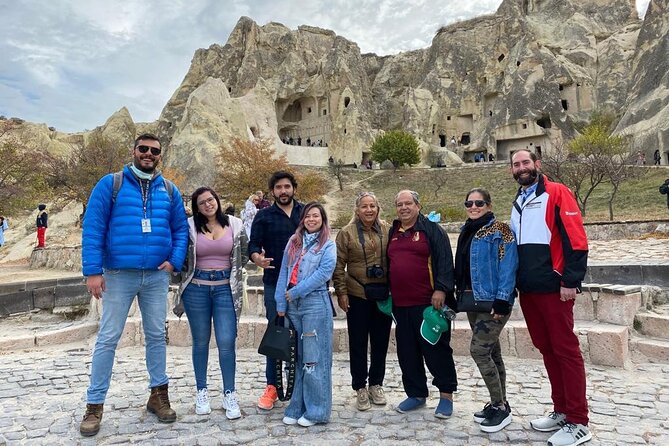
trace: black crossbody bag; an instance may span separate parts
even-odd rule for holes
[[[369,301],[378,302],[387,300],[389,296],[389,287],[387,283],[370,283],[364,284],[356,278],[351,275],[350,277],[352,278],[362,286],[364,290],[365,296]],[[365,268],[367,272],[369,268],[367,261],[364,238],[364,235],[360,224],[358,221],[357,226],[358,238],[363,250],[363,256],[365,260]],[[379,230],[379,234],[381,253],[381,260],[383,257],[383,237]],[[384,270],[384,275],[387,275],[387,271]]]

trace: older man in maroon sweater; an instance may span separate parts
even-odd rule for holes
[[[435,345],[428,343],[420,334],[423,312],[430,305],[439,311],[446,305],[454,309],[455,304],[453,295],[454,279],[452,254],[449,240],[438,224],[431,222],[420,213],[419,195],[415,192],[406,190],[398,193],[395,199],[398,218],[393,223],[389,236],[388,254],[390,288],[393,299],[393,314],[396,320],[397,354],[402,373],[402,380],[407,398],[395,408],[402,413],[417,409],[425,405],[428,392],[424,363],[434,377],[433,384],[440,390],[440,400],[434,414],[439,418],[448,418],[453,412],[452,393],[457,390],[457,379],[450,340],[450,329],[443,333]]]

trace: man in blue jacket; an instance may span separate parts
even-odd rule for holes
[[[178,190],[156,170],[161,158],[161,146],[158,138],[150,134],[142,134],[134,141],[133,162],[125,166],[121,173],[105,175],[97,184],[90,195],[83,223],[82,250],[83,274],[86,278],[88,291],[97,299],[102,299],[102,314],[92,360],[86,412],[80,426],[80,433],[85,436],[95,435],[99,431],[105,398],[109,387],[116,347],[124,329],[130,307],[136,295],[142,316],[146,348],[146,359],[151,391],[146,410],[157,415],[159,421],[169,423],[176,421],[176,413],[171,409],[168,396],[168,378],[166,374],[166,347],[165,326],[170,272],[181,269],[186,255],[188,239],[188,224],[182,199]]]

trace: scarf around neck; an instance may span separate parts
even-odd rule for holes
[[[130,165],[129,166],[131,170],[139,179],[143,180],[147,180],[147,181],[152,179],[155,173],[156,172],[148,173],[144,172],[136,167],[134,163],[130,163]]]

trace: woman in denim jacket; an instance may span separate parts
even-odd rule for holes
[[[518,266],[517,246],[509,225],[496,220],[492,210],[492,204],[489,192],[484,189],[476,188],[468,192],[465,203],[468,218],[461,230],[455,256],[455,279],[457,292],[472,291],[476,301],[492,302],[491,312],[466,312],[473,333],[470,348],[470,352],[478,367],[490,394],[490,401],[482,411],[475,413],[474,417],[484,432],[498,432],[511,422],[511,410],[506,399],[506,375],[499,340],[500,333],[508,320],[515,300],[515,279]]]
[[[332,356],[333,306],[328,290],[328,283],[333,273],[336,263],[336,246],[330,238],[330,229],[324,208],[316,201],[304,206],[299,224],[295,233],[289,240],[285,250],[277,284],[275,296],[278,316],[287,315],[295,328],[298,341],[296,373],[293,395],[284,413],[283,422],[288,425],[298,424],[305,427],[329,421],[332,403]]]

